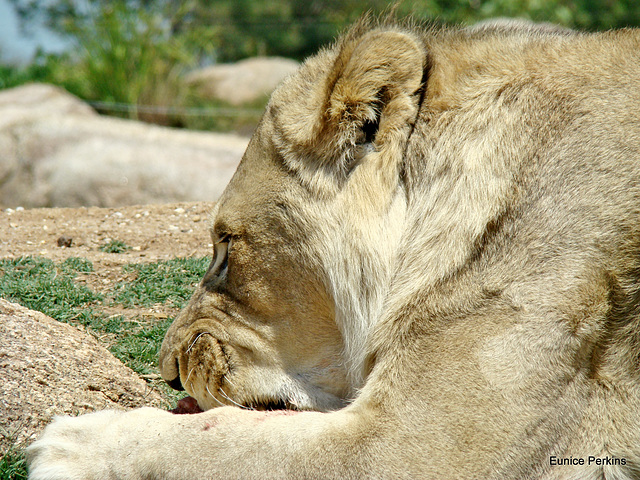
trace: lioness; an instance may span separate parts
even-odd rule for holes
[[[160,355],[161,374],[172,385],[186,390],[206,413],[179,416],[155,409],[97,413],[74,418],[58,418],[27,451],[32,479],[261,479],[265,478],[486,479],[640,479],[640,32],[631,30],[590,35],[503,21],[469,29],[424,29],[398,24],[369,24],[363,20],[331,47],[311,58],[277,89],[236,173],[212,215],[213,262],[192,299],[168,331]]]

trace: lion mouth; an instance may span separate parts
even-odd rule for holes
[[[283,400],[278,400],[270,399],[257,402],[252,402],[244,406],[247,408],[252,410],[261,411],[291,410],[297,410],[295,406]]]
[[[293,405],[283,400],[265,400],[258,402],[254,402],[243,405],[238,404],[239,407],[250,410],[259,411],[298,411],[298,409]],[[203,412],[196,399],[190,396],[188,396],[179,400],[176,407],[170,411],[174,414],[194,414]]]

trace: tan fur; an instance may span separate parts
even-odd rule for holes
[[[640,479],[640,33],[634,29],[589,35],[521,22],[496,21],[466,30],[359,24],[335,44],[309,60],[276,91],[236,173],[212,215],[213,264],[189,304],[172,325],[162,347],[160,366],[165,380],[181,384],[208,412],[185,417],[151,409],[56,420],[29,450],[31,478],[211,478]],[[303,413],[248,411],[275,402]],[[551,458],[584,460],[585,465],[551,465]],[[588,457],[616,459],[598,464]]]

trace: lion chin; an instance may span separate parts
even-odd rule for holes
[[[283,479],[640,479],[640,31],[632,29],[590,34],[520,21],[493,21],[469,28],[423,28],[399,22],[362,20],[331,46],[310,58],[276,90],[235,174],[211,215],[212,263],[192,298],[168,330],[159,357],[163,379],[188,394],[174,413],[145,409],[56,419],[27,451],[31,479]]]

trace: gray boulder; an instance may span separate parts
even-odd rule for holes
[[[253,57],[230,64],[219,64],[196,71],[188,75],[185,80],[188,86],[195,89],[197,95],[204,98],[220,100],[236,106],[256,101],[262,97],[268,96],[283,79],[297,70],[300,64],[294,60],[280,57]]]
[[[186,131],[156,126],[134,121],[100,116],[80,100],[57,87],[41,84],[31,84],[0,92],[0,207],[23,207],[88,206],[114,207],[124,205],[189,201],[215,201],[230,179],[248,143],[248,139],[237,135]]]

